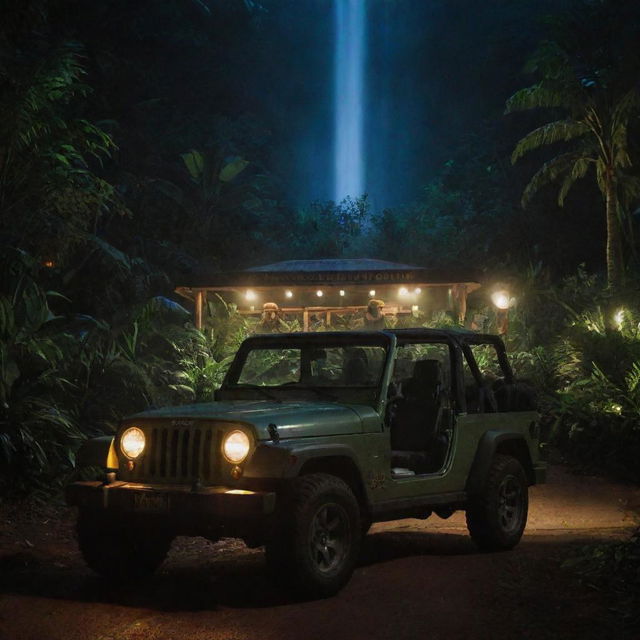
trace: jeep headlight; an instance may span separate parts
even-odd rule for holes
[[[142,453],[145,447],[145,436],[142,430],[137,427],[130,427],[123,432],[120,443],[120,446],[124,454],[130,459],[135,459]]]
[[[240,464],[247,456],[250,449],[250,440],[248,435],[244,431],[236,430],[229,433],[224,439],[222,448],[225,458],[230,462],[234,464]]]

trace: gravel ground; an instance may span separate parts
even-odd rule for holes
[[[594,638],[640,639],[640,630],[626,629],[611,608],[613,596],[596,590],[559,565],[581,544],[626,538],[634,527],[640,505],[640,490],[595,477],[571,475],[563,466],[553,466],[548,484],[532,488],[529,524],[521,544],[510,553],[478,554],[468,537],[462,512],[448,519],[406,520],[374,525],[365,541],[360,564],[351,582],[338,596],[322,601],[304,601],[273,586],[266,578],[262,550],[249,550],[239,541],[225,540],[213,545],[202,539],[178,538],[160,572],[144,585],[107,586],[84,566],[76,547],[73,531],[74,513],[66,508],[24,513],[4,506],[0,513],[0,640],[232,640],[237,638],[286,639],[439,639]]]

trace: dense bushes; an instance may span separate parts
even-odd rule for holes
[[[201,333],[191,325],[189,312],[167,298],[155,297],[145,304],[131,309],[111,324],[90,316],[54,313],[52,307],[64,309],[69,304],[57,294],[45,291],[39,282],[39,266],[25,253],[4,249],[0,293],[0,456],[3,472],[0,476],[0,493],[20,494],[53,489],[64,484],[75,471],[75,452],[86,437],[113,432],[122,416],[155,406],[211,399],[214,390],[220,383],[229,360],[224,351],[229,348],[212,331]]]
[[[604,471],[622,479],[640,482],[640,470],[637,464],[640,453],[640,308],[634,288],[622,293],[613,300],[603,286],[582,270],[555,287],[537,280],[527,280],[518,292],[519,306],[514,309],[508,344],[514,369],[518,377],[530,379],[540,391],[546,439],[560,449],[568,460],[589,471]]]
[[[618,328],[606,328],[602,314],[585,313],[572,324],[568,333],[559,344],[560,366],[565,383],[558,391],[557,415],[551,436],[568,457],[592,470],[604,470],[623,479],[640,482],[638,463],[640,452],[640,341],[636,322],[620,322]],[[615,314],[619,319],[626,314],[631,315],[631,311],[626,309]]]

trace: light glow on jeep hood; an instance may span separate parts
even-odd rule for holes
[[[258,440],[271,440],[267,425],[276,424],[281,439],[346,434],[362,433],[363,428],[360,416],[362,411],[372,412],[372,408],[350,405],[305,401],[281,402],[244,400],[193,404],[152,410],[137,414],[128,419],[163,420],[172,420],[185,419],[190,420],[223,421],[233,423],[246,423],[254,426]]]

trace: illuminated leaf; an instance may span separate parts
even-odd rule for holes
[[[181,155],[187,169],[193,179],[197,181],[201,178],[204,168],[204,156],[200,151],[192,150]]]
[[[234,157],[227,162],[219,172],[219,180],[223,182],[230,182],[248,166],[249,162],[240,157]]]

